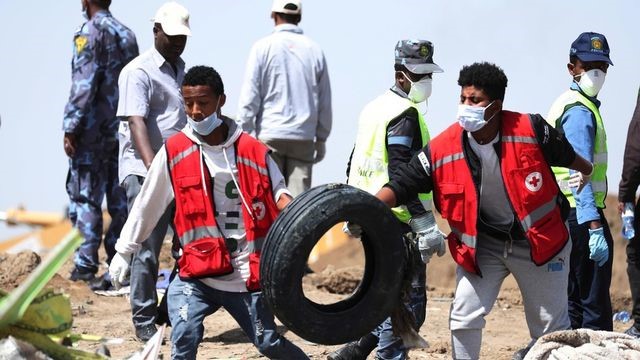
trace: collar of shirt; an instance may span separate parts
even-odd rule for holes
[[[274,33],[277,32],[286,31],[301,34],[303,33],[303,30],[298,26],[293,24],[289,24],[285,23],[285,24],[276,25],[273,31]]]
[[[601,103],[596,97],[591,97],[585,94],[580,88],[578,84],[575,81],[571,83],[570,89],[576,91],[580,92],[580,93],[592,102],[599,108],[599,107]]]
[[[111,16],[111,15],[110,11],[102,9],[96,12],[92,18],[92,20],[99,17],[107,16]]]
[[[151,50],[153,59],[157,66],[160,68],[166,63],[170,68],[171,66],[155,47],[152,47]],[[179,57],[176,66],[178,70],[178,74],[182,72],[184,70],[185,64],[181,57]]]

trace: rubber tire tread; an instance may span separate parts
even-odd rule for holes
[[[369,193],[345,184],[327,184],[310,189],[296,197],[278,217],[270,229],[262,249],[260,270],[263,296],[276,317],[289,329],[301,337],[311,342],[328,345],[342,344],[356,339],[370,332],[386,318],[397,304],[400,296],[400,287],[406,260],[399,222],[387,206]],[[365,269],[363,278],[358,288],[347,298],[332,304],[318,304],[306,298],[302,288],[302,279],[310,252],[321,237],[333,226],[344,221],[352,221],[361,225],[363,230],[362,242],[365,254]]]

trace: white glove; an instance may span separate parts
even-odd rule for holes
[[[425,214],[416,218],[412,218],[409,224],[416,235],[418,246],[422,260],[425,264],[429,262],[431,257],[435,252],[440,257],[444,255],[446,251],[445,238],[443,233],[439,230],[432,212],[429,211]]]
[[[325,156],[326,152],[326,143],[323,141],[316,141],[314,145],[315,147],[315,154],[314,163],[317,163],[323,160]]]
[[[361,226],[355,223],[347,222],[345,222],[342,229],[344,233],[350,236],[351,237],[361,237],[362,233],[362,229]]]
[[[113,285],[116,290],[120,289],[125,281],[128,277],[130,265],[132,258],[132,254],[123,254],[118,252],[114,256],[109,266],[109,272],[111,279]]]
[[[593,169],[590,174],[584,174],[578,171],[573,172],[570,176],[568,182],[568,186],[571,188],[577,188],[576,190],[576,194],[580,194],[586,184],[588,184],[590,180],[593,173]]]

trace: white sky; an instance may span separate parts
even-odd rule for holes
[[[626,133],[640,83],[638,21],[640,3],[633,0],[586,1],[450,0],[304,0],[301,26],[305,33],[321,45],[327,58],[332,85],[334,122],[325,160],[314,168],[313,185],[344,181],[346,163],[354,141],[358,115],[363,106],[393,84],[393,50],[397,39],[424,38],[435,43],[435,60],[446,72],[435,75],[427,122],[433,137],[454,121],[460,89],[456,83],[461,66],[478,61],[491,61],[503,68],[509,79],[504,108],[516,111],[546,114],[553,100],[569,86],[571,80],[566,69],[570,44],[583,30],[605,33],[612,50],[611,57],[615,65],[611,67],[599,98],[603,103],[601,110],[608,134],[609,158],[609,192],[616,193],[621,171]],[[81,24],[80,1],[18,1],[0,0],[0,28],[2,51],[0,58],[0,107],[0,154],[3,169],[0,181],[0,211],[22,204],[29,210],[61,212],[68,200],[64,186],[68,165],[62,146],[61,121],[70,86],[70,66],[73,31]],[[234,116],[248,52],[254,41],[272,32],[273,23],[269,17],[271,0],[181,0],[191,13],[192,36],[183,55],[188,67],[201,64],[212,66],[222,74],[228,99],[223,114]],[[152,17],[162,0],[113,0],[112,13],[135,32],[141,52],[152,46]],[[0,238],[26,230],[22,228],[7,228],[0,223]]]

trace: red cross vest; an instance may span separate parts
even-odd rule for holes
[[[504,204],[512,208],[530,244],[532,261],[539,266],[545,263],[562,250],[569,238],[569,234],[561,215],[561,193],[540,148],[529,115],[503,111],[501,129],[501,152],[500,167],[509,204]],[[447,220],[452,230],[448,238],[450,251],[456,263],[469,272],[480,274],[476,261],[477,225],[479,214],[478,198],[479,190],[475,186],[463,146],[463,136],[468,136],[458,124],[454,124],[430,141],[431,163],[434,187],[434,201],[443,218]]]
[[[233,272],[230,256],[224,237],[216,222],[211,175],[201,156],[199,146],[191,140],[184,133],[180,132],[166,140],[166,147],[169,170],[175,197],[176,207],[174,222],[183,252],[182,256],[178,259],[179,277],[186,278],[215,277]],[[279,213],[274,200],[267,164],[268,147],[243,132],[234,144],[236,153],[236,166],[238,170],[238,190],[249,205],[242,204],[242,216],[246,231],[246,237],[250,251],[249,257],[250,275],[246,283],[248,291],[256,291],[260,289],[259,272],[259,263],[262,244],[270,227]]]

